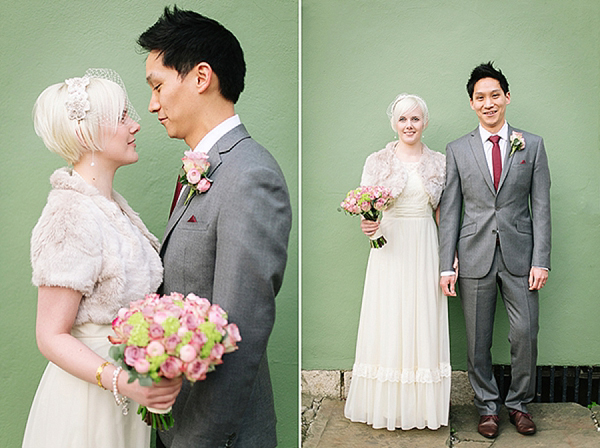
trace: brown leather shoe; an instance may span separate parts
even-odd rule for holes
[[[499,419],[498,415],[482,415],[479,422],[478,427],[478,432],[482,435],[487,438],[493,438],[497,437],[498,433],[498,427]]]
[[[536,427],[534,423],[530,414],[519,411],[514,410],[509,413],[510,418],[510,422],[515,425],[517,430],[520,434],[527,435],[533,435],[536,431]]]

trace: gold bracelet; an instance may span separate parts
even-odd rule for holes
[[[99,387],[105,390],[108,390],[102,385],[101,375],[104,369],[107,365],[111,364],[110,361],[107,361],[98,367],[98,368],[96,372],[96,377],[97,383]]]

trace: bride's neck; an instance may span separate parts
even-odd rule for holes
[[[396,143],[395,150],[395,156],[399,159],[404,162],[415,162],[419,161],[423,152],[423,145],[420,141],[412,145],[408,145],[400,140]]]

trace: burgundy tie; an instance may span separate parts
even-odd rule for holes
[[[499,182],[501,176],[502,168],[501,154],[499,144],[500,136],[496,135],[493,135],[488,138],[493,143],[492,152],[492,158],[493,172],[494,186],[497,191]]]
[[[177,182],[171,207],[169,217],[170,218],[177,203],[182,189],[182,184],[179,182],[180,176],[178,176]]]

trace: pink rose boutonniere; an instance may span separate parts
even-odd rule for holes
[[[203,193],[209,190],[212,181],[208,179],[207,174],[211,164],[208,161],[208,154],[202,152],[186,151],[184,157],[182,158],[183,164],[179,182],[184,186],[190,185],[190,190],[184,204],[187,204],[193,195]]]
[[[525,147],[525,140],[522,134],[522,133],[517,132],[513,131],[510,136],[510,141],[511,153],[510,151],[509,157],[513,155],[516,151],[520,151],[524,149]]]

